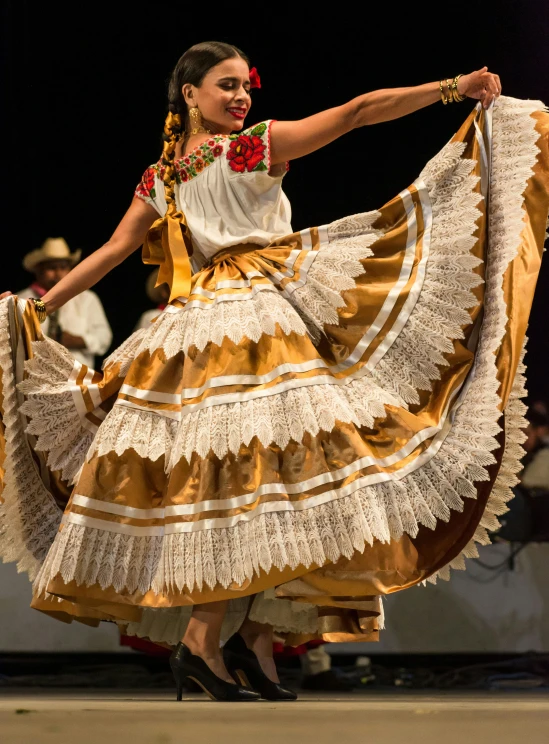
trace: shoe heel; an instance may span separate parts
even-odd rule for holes
[[[180,670],[176,666],[170,662],[170,666],[176,683],[177,697],[178,702],[182,700],[183,692],[183,681],[184,677],[180,674]]]

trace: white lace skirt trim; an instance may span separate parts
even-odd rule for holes
[[[32,580],[36,576],[57,533],[62,513],[42,481],[25,432],[27,421],[20,408],[23,401],[22,395],[17,391],[16,383],[23,378],[23,363],[16,357],[12,356],[12,349],[18,348],[15,301],[9,297],[0,302],[0,367],[2,371],[3,418],[5,440],[4,485],[0,501],[0,556],[4,562],[16,562],[18,571],[28,573]]]
[[[30,420],[26,430],[28,434],[37,436],[34,450],[47,453],[47,465],[53,471],[61,471],[62,478],[69,483],[73,483],[85,460],[86,454],[94,439],[97,427],[88,422],[76,406],[72,388],[72,377],[75,361],[71,354],[62,346],[47,338],[33,343],[33,357],[25,363],[26,379],[18,384],[18,391],[27,397],[20,409]]]
[[[490,381],[492,390],[485,397],[486,415],[496,422],[499,411],[498,381],[495,355],[503,338],[507,321],[505,299],[503,293],[502,278],[511,261],[517,256],[525,223],[523,194],[537,160],[538,150],[536,144],[539,137],[531,113],[547,110],[541,101],[505,99],[493,109],[492,184],[489,209],[490,261],[487,268],[485,312],[483,324],[484,333],[471,394],[480,398],[483,385]],[[499,523],[496,517],[509,511],[506,504],[513,496],[512,488],[517,484],[524,450],[521,445],[525,441],[524,430],[527,423],[525,418],[526,406],[520,401],[526,394],[525,386],[524,345],[521,359],[505,411],[505,441],[502,461],[481,522],[473,538],[456,559],[429,579],[433,582],[438,578],[449,579],[450,568],[465,569],[465,558],[478,556],[477,544],[490,544],[489,530],[497,530]],[[477,453],[484,442],[472,439],[471,443]]]
[[[122,366],[120,374],[127,373],[131,359],[146,351],[152,354],[160,348],[168,359],[181,352],[186,353],[193,346],[202,352],[209,342],[220,345],[226,337],[238,345],[245,337],[257,343],[263,335],[275,336],[278,327],[286,336],[292,333],[306,336],[307,330],[302,320],[289,303],[274,288],[270,290],[257,293],[253,298],[234,302],[216,302],[207,309],[191,307],[182,309],[178,312],[165,312],[147,329],[139,331],[113,352],[103,366],[120,362]]]
[[[314,340],[319,342],[326,324],[338,324],[340,320],[338,310],[347,306],[342,292],[356,288],[356,277],[366,273],[366,265],[362,262],[374,254],[371,247],[383,234],[383,230],[375,230],[372,226],[381,215],[377,210],[348,217],[336,221],[327,226],[329,242],[318,250],[311,265],[306,273],[304,284],[290,294],[290,301],[299,313]]]
[[[87,454],[88,461],[95,456],[102,456],[114,451],[119,456],[129,449],[133,449],[140,457],[155,461],[162,456],[169,458],[177,431],[178,423],[173,420],[149,411],[134,409],[115,405],[107,415],[100,427]]]
[[[396,398],[369,381],[361,385],[359,380],[358,388],[319,383],[293,389],[271,396],[204,408],[184,416],[178,428],[169,464],[170,471],[183,456],[189,462],[194,451],[204,458],[212,450],[219,459],[231,452],[237,455],[243,443],[247,447],[255,436],[266,447],[273,443],[285,450],[290,441],[301,442],[306,433],[316,436],[320,431],[332,431],[338,422],[353,423],[359,426],[373,426],[375,417],[385,417],[384,403],[397,405]]]

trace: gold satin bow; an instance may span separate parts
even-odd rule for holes
[[[144,263],[160,266],[155,287],[166,282],[170,288],[170,303],[174,298],[181,297],[188,298],[190,292],[192,271],[189,257],[192,253],[192,246],[190,234],[184,214],[176,208],[173,201],[169,206],[165,216],[156,220],[150,228],[144,241],[142,258]]]

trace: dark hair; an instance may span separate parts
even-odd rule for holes
[[[225,60],[240,57],[249,65],[249,59],[242,51],[233,45],[221,42],[210,41],[197,44],[188,49],[179,59],[172,73],[169,83],[168,89],[169,111],[173,114],[180,114],[183,130],[188,122],[187,107],[181,91],[183,85],[189,83],[199,88],[208,70]]]

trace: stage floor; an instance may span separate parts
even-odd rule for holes
[[[467,744],[473,741],[483,744],[547,744],[549,729],[549,694],[545,692],[443,692],[355,692],[343,696],[302,694],[296,703],[277,704],[263,701],[246,704],[213,703],[202,695],[188,696],[178,704],[169,691],[137,691],[85,690],[47,692],[5,689],[0,691],[0,738],[3,744],[64,744],[70,742],[81,744],[174,744],[181,742],[196,744],[257,742],[261,744],[309,744],[359,744],[392,744]]]

